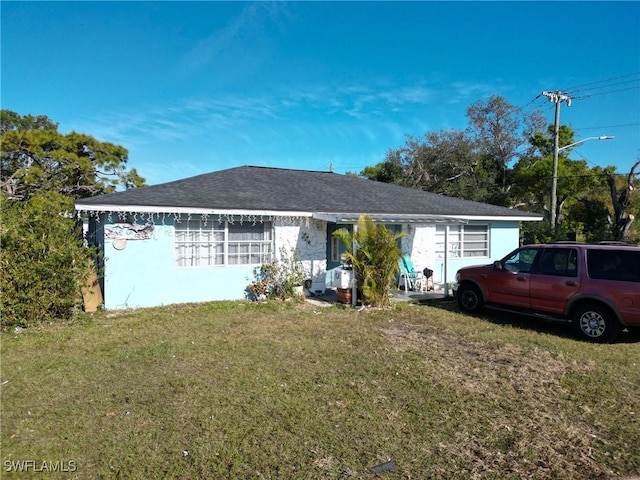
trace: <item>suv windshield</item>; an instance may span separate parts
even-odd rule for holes
[[[526,273],[530,271],[536,255],[539,249],[533,248],[523,248],[516,251],[511,255],[502,260],[504,270],[512,272],[522,272]]]

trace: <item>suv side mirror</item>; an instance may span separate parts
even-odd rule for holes
[[[493,267],[495,270],[502,271],[503,269],[503,264],[498,260],[497,260],[493,262]]]

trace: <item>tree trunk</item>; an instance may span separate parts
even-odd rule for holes
[[[634,216],[628,212],[631,194],[634,188],[633,183],[636,168],[640,167],[640,160],[638,160],[631,169],[625,185],[619,195],[617,190],[614,177],[607,173],[607,181],[610,189],[610,193],[614,211],[613,217],[611,221],[611,229],[614,241],[625,241],[634,218]]]

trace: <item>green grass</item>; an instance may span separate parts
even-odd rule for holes
[[[582,343],[554,327],[522,328],[521,320],[508,317],[475,318],[455,313],[447,302],[430,305],[396,305],[394,309],[358,311],[337,306],[328,308],[293,302],[231,302],[180,306],[116,313],[102,312],[77,323],[2,334],[2,412],[1,453],[3,478],[162,479],[276,478],[287,479],[377,478],[370,468],[391,459],[397,468],[382,475],[389,479],[510,479],[613,479],[640,474],[640,344],[633,336],[611,346]],[[7,472],[7,462],[26,461],[73,462],[74,472]]]

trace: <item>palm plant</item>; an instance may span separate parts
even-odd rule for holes
[[[363,304],[374,306],[387,306],[390,302],[389,292],[391,284],[399,270],[399,263],[402,253],[398,245],[398,240],[403,237],[404,233],[393,233],[383,225],[377,225],[369,216],[363,215],[359,218],[357,227],[353,233],[345,228],[338,229],[333,233],[346,247],[346,256],[353,266],[357,289],[362,295]]]

